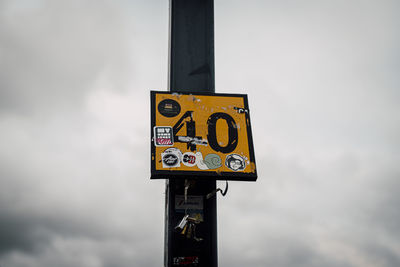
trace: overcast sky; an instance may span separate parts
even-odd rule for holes
[[[400,267],[400,74],[400,2],[395,0],[307,0],[297,1],[215,0],[216,91],[222,93],[248,93],[259,178],[257,182],[231,182],[227,196],[218,200],[218,242],[220,267],[354,267]],[[0,267],[150,267],[163,265],[164,211],[164,180],[150,180],[150,116],[149,89],[167,90],[168,46],[168,0],[120,0],[116,1],[74,0],[0,0]]]

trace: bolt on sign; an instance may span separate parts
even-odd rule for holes
[[[241,94],[186,93],[178,93],[151,91],[151,179],[174,178],[208,178],[222,180],[232,180],[253,181],[257,180],[257,175],[252,137],[247,95]]]

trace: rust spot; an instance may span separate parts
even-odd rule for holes
[[[256,166],[254,162],[251,162],[250,165],[251,172],[255,172],[256,168]]]

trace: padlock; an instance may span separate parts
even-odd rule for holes
[[[179,223],[175,228],[175,230],[182,231],[183,231],[188,222],[188,220],[187,220],[189,216],[190,215],[185,215]]]
[[[186,231],[188,227],[188,224],[186,224],[183,229],[181,233],[183,235],[185,235]]]
[[[194,224],[199,224],[201,222],[201,218],[200,216],[197,216],[193,217],[187,217],[187,221]]]

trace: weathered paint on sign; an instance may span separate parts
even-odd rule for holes
[[[192,175],[226,180],[256,180],[257,176],[251,132],[250,117],[246,95],[232,94],[214,94],[186,93],[182,94],[166,92],[159,92],[151,91],[152,111],[152,178],[178,178],[184,175]]]

